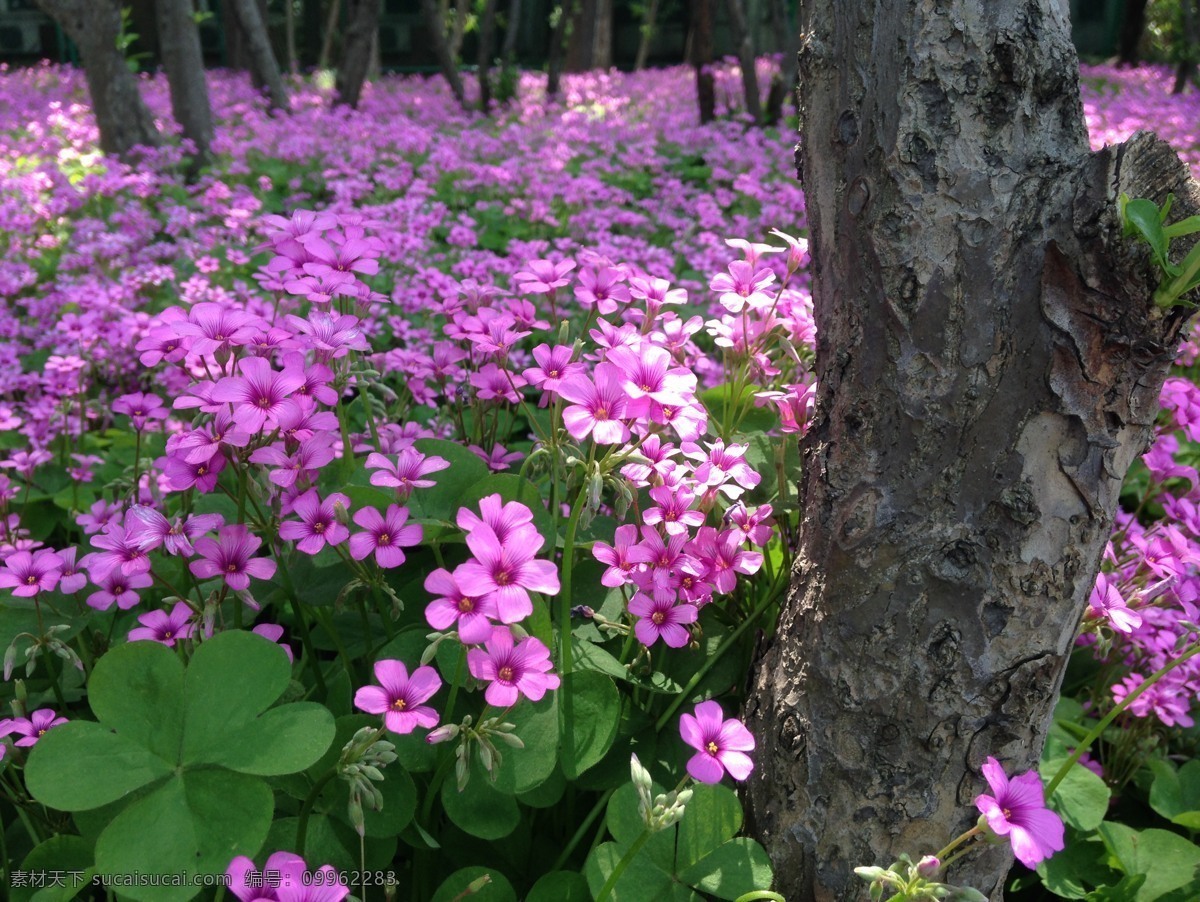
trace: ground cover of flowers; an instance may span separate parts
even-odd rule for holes
[[[330,109],[328,92],[297,84],[291,115],[271,117],[243,80],[213,76],[220,161],[194,186],[175,176],[176,147],[129,169],[98,158],[79,74],[48,67],[0,73],[0,469],[0,649],[4,650],[0,760],[0,875],[16,898],[70,898],[98,879],[128,899],[188,899],[225,879],[239,899],[396,898],[733,899],[772,884],[764,850],[739,833],[743,812],[731,786],[753,768],[753,739],[736,718],[756,630],[768,628],[786,585],[796,532],[797,441],[809,412],[813,339],[802,196],[792,174],[791,133],[746,129],[736,116],[736,72],[719,73],[724,119],[698,128],[687,70],[569,78],[563,103],[546,108],[537,75],[524,77],[517,101],[493,123],[456,111],[440,82],[390,78],[371,88],[359,113]],[[1200,781],[1190,715],[1199,677],[1190,660],[1155,678],[1196,636],[1200,412],[1190,343],[1165,393],[1162,436],[1133,477],[1042,771],[1047,780],[1107,710],[1139,693],[1049,798],[1057,817],[1027,799],[1038,778],[983,764],[974,843],[1006,836],[1029,871],[1017,881],[1075,899],[1106,885],[1145,899],[1186,897],[1200,853],[1187,832],[1200,825]],[[1151,126],[1200,165],[1197,102],[1166,97],[1161,77],[1088,70],[1086,94],[1097,142]],[[165,84],[144,82],[150,105],[165,116]],[[912,879],[934,878],[939,866],[923,858]]]

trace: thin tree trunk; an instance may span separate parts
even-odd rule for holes
[[[299,70],[296,44],[295,27],[295,13],[293,0],[284,0],[285,24],[285,41],[288,71],[293,75],[297,74]]]
[[[266,90],[270,107],[276,110],[287,110],[288,99],[277,60],[271,46],[265,23],[257,3],[253,0],[230,0],[233,12],[244,38],[252,70],[261,81]]]
[[[555,99],[559,93],[563,62],[564,42],[569,22],[574,13],[575,0],[562,0],[559,18],[551,31],[550,44],[547,57],[547,69],[548,73],[547,88],[547,100]]]
[[[455,14],[448,44],[451,57],[456,63],[460,59],[462,44],[464,38],[466,21],[470,8],[470,0],[455,0]]]
[[[706,124],[715,120],[715,80],[710,67],[713,61],[714,52],[712,0],[690,0],[689,60],[695,70],[698,104],[699,118],[700,124]]]
[[[348,105],[352,108],[357,108],[363,86],[371,61],[372,44],[377,35],[383,0],[348,0],[348,24],[343,42],[342,59],[337,72],[335,90],[335,103]]]
[[[194,144],[196,149],[190,168],[192,175],[209,160],[213,130],[211,110],[198,25],[195,19],[193,0],[157,0],[157,18],[162,62],[168,79],[173,116],[182,128],[183,136]]]
[[[484,10],[479,27],[479,38],[477,62],[477,67],[480,92],[480,106],[485,115],[489,115],[492,96],[489,75],[489,71],[494,51],[495,35],[495,24],[496,0],[485,0]]]
[[[1054,0],[897,0],[806,0],[802,7],[800,170],[810,231],[819,395],[816,417],[803,443],[802,528],[793,581],[774,639],[758,666],[746,713],[760,745],[749,789],[751,824],[774,861],[779,890],[790,902],[863,899],[867,891],[851,869],[932,853],[976,822],[981,762],[992,754],[1012,773],[1035,766],[1113,518],[1123,476],[1151,438],[1159,394],[1188,312],[1158,310],[1151,297],[1157,281],[1144,248],[1123,239],[1116,203],[1119,192],[1160,202],[1174,192],[1178,218],[1200,213],[1200,190],[1171,149],[1148,135],[1089,154],[1065,3]],[[992,845],[956,864],[949,879],[1000,900],[1012,853]]]
[[[742,0],[727,0],[726,4],[737,52],[743,87],[744,99],[747,113],[756,125],[762,124],[762,113],[755,67],[755,57],[752,37],[748,28]]]
[[[1125,0],[1122,24],[1118,39],[1118,66],[1137,66],[1140,61],[1140,46],[1146,23],[1146,10],[1149,0]]]
[[[1197,82],[1197,54],[1200,49],[1200,0],[1180,0],[1184,49],[1181,59],[1177,66],[1175,80],[1171,94],[1180,94],[1184,92],[1189,81]]]
[[[770,124],[777,124],[783,119],[783,108],[785,99],[790,96],[795,107],[796,74],[797,58],[799,47],[798,32],[787,8],[786,0],[770,0],[770,11],[772,26],[778,38],[782,55],[779,72],[772,80],[765,115],[765,123]]]
[[[152,115],[142,99],[137,83],[117,45],[121,24],[120,5],[114,0],[38,0],[39,7],[57,22],[78,47],[99,132],[100,149],[107,153],[126,157],[135,146],[157,146],[160,137]]]
[[[332,56],[332,48],[340,14],[340,0],[332,0],[326,21],[323,38],[317,64],[317,69],[324,70],[329,68]]]
[[[465,109],[466,105],[465,94],[461,78],[454,58],[450,53],[440,16],[437,0],[421,0],[422,11],[431,42],[442,73],[458,103]]]
[[[512,66],[515,58],[517,42],[519,35],[520,20],[522,8],[521,0],[510,0],[504,41],[501,55],[503,68],[507,69]]]
[[[648,0],[644,9],[643,21],[640,28],[640,40],[634,64],[634,71],[640,71],[645,68],[649,55],[654,36],[658,10],[659,0]]]
[[[591,68],[607,70],[612,66],[613,0],[594,0],[592,32]]]
[[[569,20],[566,47],[564,68],[568,72],[582,72],[593,68],[594,40],[597,0],[573,0],[573,14]]]

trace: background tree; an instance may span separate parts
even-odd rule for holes
[[[1147,445],[1185,313],[1158,309],[1151,299],[1157,280],[1142,249],[1122,239],[1116,203],[1119,192],[1160,202],[1173,191],[1179,218],[1200,212],[1198,188],[1169,147],[1147,136],[1090,154],[1065,4],[1052,0],[1015,0],[877,3],[872,0],[804,0],[802,10],[800,162],[811,240],[819,396],[816,417],[803,445],[802,532],[792,587],[773,642],[759,663],[746,713],[760,742],[749,794],[754,830],[773,856],[780,890],[791,902],[861,898],[863,887],[851,868],[934,851],[974,822],[982,759],[994,754],[1010,772],[1029,769],[1038,759],[1082,610],[1093,586],[1126,469]],[[1011,856],[1004,847],[965,858],[950,877],[1000,899]]]
[[[213,129],[211,111],[200,38],[193,0],[157,0],[156,8],[162,64],[168,78],[173,116],[182,128],[183,136],[194,144],[196,149],[190,170],[194,173],[209,160]]]
[[[266,91],[269,104],[273,109],[284,110],[288,109],[288,98],[277,59],[271,45],[264,18],[257,0],[229,0],[233,20],[236,24],[249,63],[249,67],[256,80]]]
[[[1147,22],[1146,11],[1149,0],[1125,0],[1123,17],[1118,40],[1118,65],[1127,66],[1137,66],[1140,61],[1140,46]]]
[[[779,72],[774,76],[771,82],[764,117],[765,124],[777,124],[782,120],[784,103],[790,97],[795,105],[797,55],[799,48],[799,36],[787,0],[769,0],[771,25],[776,35],[782,56]]]
[[[458,103],[465,108],[466,104],[465,93],[455,57],[451,52],[445,33],[442,19],[437,0],[420,0],[425,26],[441,71]]]
[[[713,15],[712,0],[689,0],[688,62],[694,67],[696,79],[699,119],[701,125],[715,120],[715,88],[714,77],[710,67],[714,58]]]
[[[149,146],[158,145],[160,137],[152,115],[141,97],[136,79],[118,45],[118,38],[121,33],[121,8],[116,0],[37,0],[39,7],[56,21],[78,47],[99,131],[99,146],[105,153],[126,156],[137,145]]]
[[[743,0],[725,0],[730,23],[730,28],[735,46],[740,68],[744,99],[747,113],[755,124],[762,124],[762,113],[755,64],[756,59],[753,40],[747,22]]]
[[[337,71],[335,90],[335,102],[357,108],[364,83],[371,64],[372,49],[375,44],[382,10],[382,0],[348,0],[348,24],[343,42],[342,59]]]
[[[1189,83],[1197,84],[1197,64],[1200,53],[1200,0],[1180,0],[1180,38],[1179,59],[1176,65],[1176,73],[1172,91],[1173,95],[1183,93]]]
[[[480,106],[485,115],[490,113],[492,95],[489,71],[495,49],[495,38],[496,0],[485,0],[479,24],[477,59],[477,73],[480,90]]]

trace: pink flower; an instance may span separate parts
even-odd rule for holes
[[[561,589],[557,569],[552,562],[533,559],[544,542],[532,525],[519,527],[503,543],[489,526],[481,524],[469,533],[466,542],[474,557],[459,566],[453,575],[464,593],[473,596],[488,596],[494,599],[502,623],[516,623],[533,612],[528,590],[554,596]]]
[[[13,743],[18,747],[32,747],[50,729],[58,726],[67,722],[67,718],[56,715],[52,709],[45,708],[34,711],[30,718],[10,718],[0,719],[0,737],[8,736],[14,733],[22,737]]]
[[[140,598],[135,590],[150,587],[154,581],[148,573],[123,574],[117,567],[97,582],[101,589],[87,597],[86,602],[90,607],[107,612],[115,603],[120,610],[127,610],[139,604]]]
[[[58,584],[64,561],[59,555],[47,549],[42,549],[31,554],[29,551],[18,551],[8,556],[4,561],[4,569],[0,571],[0,588],[11,588],[15,597],[32,597],[43,591],[50,591]]]
[[[409,734],[417,727],[431,728],[437,724],[440,715],[432,708],[421,704],[433,696],[441,687],[442,681],[434,668],[427,666],[418,667],[410,677],[404,664],[397,660],[386,659],[375,662],[374,675],[380,686],[367,686],[357,689],[354,700],[355,707],[370,714],[383,714],[386,729],[397,734]]]
[[[601,577],[601,584],[610,588],[616,588],[631,582],[636,562],[630,559],[629,550],[637,544],[637,527],[632,524],[618,526],[614,535],[614,546],[598,541],[593,544],[592,554],[597,560],[607,565],[607,568]]]
[[[368,455],[365,468],[376,470],[370,477],[370,484],[374,485],[394,488],[400,501],[407,499],[415,488],[427,488],[436,485],[436,481],[422,478],[432,473],[447,469],[451,464],[443,458],[435,456],[428,457],[414,448],[406,448],[399,452],[397,462],[393,463],[382,454],[374,452]]]
[[[745,752],[755,749],[755,739],[746,727],[737,719],[724,719],[723,710],[717,702],[711,700],[696,705],[695,716],[687,714],[681,715],[680,730],[683,741],[699,751],[687,762],[687,770],[697,781],[705,783],[718,783],[727,771],[735,780],[742,781],[748,777],[753,767],[753,762]]]
[[[306,380],[303,370],[293,367],[280,372],[273,370],[270,363],[264,358],[252,357],[239,360],[237,367],[242,376],[232,376],[221,379],[213,389],[211,396],[214,401],[231,403],[238,422],[251,432],[261,432],[266,424],[275,425],[283,404]]]
[[[266,580],[271,578],[276,573],[276,562],[268,558],[255,556],[255,552],[262,544],[262,540],[243,525],[237,524],[223,527],[215,540],[209,537],[200,538],[195,545],[195,550],[202,557],[190,564],[190,571],[201,580],[220,576],[232,590],[241,591],[248,589],[250,577]]]
[[[138,621],[142,626],[131,630],[128,636],[129,641],[149,640],[158,642],[169,647],[174,647],[175,643],[192,637],[196,625],[191,622],[195,612],[184,602],[178,602],[169,613],[157,610],[139,616]]]
[[[1096,584],[1089,598],[1090,612],[1093,616],[1105,618],[1114,629],[1123,633],[1131,633],[1142,624],[1142,618],[1140,614],[1128,608],[1127,603],[1113,583],[1112,574],[1098,573]]]
[[[639,592],[633,596],[628,605],[629,612],[639,618],[635,626],[635,636],[645,646],[650,647],[661,638],[668,647],[681,648],[689,642],[690,634],[684,624],[695,622],[698,616],[698,609],[692,604],[676,604],[673,597],[661,595],[652,596]]]
[[[710,284],[710,289],[721,293],[720,302],[730,313],[739,314],[748,306],[754,309],[762,309],[770,306],[775,299],[763,290],[775,280],[775,275],[768,269],[756,270],[751,262],[743,261],[733,261],[728,268],[728,273],[722,273],[714,276]]]
[[[148,421],[155,420],[165,420],[170,413],[156,394],[133,393],[119,397],[112,405],[112,412],[129,416],[135,430],[140,431],[146,428]]]
[[[629,440],[630,430],[622,420],[628,400],[623,386],[624,374],[614,364],[602,363],[596,366],[596,383],[581,375],[571,376],[561,382],[557,392],[571,404],[563,410],[563,423],[572,437],[580,442],[590,434],[597,444],[618,444]]]
[[[982,767],[982,772],[994,795],[981,794],[975,798],[975,805],[984,817],[990,830],[996,835],[1009,837],[1015,857],[1030,869],[1064,848],[1064,826],[1060,817],[1045,807],[1044,789],[1040,776],[1033,770],[1009,779],[996,759],[988,757]]]
[[[405,555],[401,548],[420,544],[423,537],[421,524],[408,524],[409,509],[394,504],[389,506],[385,516],[371,506],[358,510],[353,517],[354,522],[365,530],[350,537],[349,548],[351,557],[359,561],[374,552],[376,562],[382,568],[394,568],[405,562]]]
[[[465,644],[476,644],[485,642],[491,636],[494,625],[491,621],[500,619],[494,598],[487,596],[476,598],[464,594],[458,585],[453,574],[444,569],[439,568],[430,573],[423,584],[426,590],[438,596],[425,609],[426,621],[436,630],[456,629],[460,641]]]
[[[261,873],[255,869],[254,863],[249,857],[239,856],[232,860],[225,874],[230,878],[230,889],[240,902],[340,902],[349,892],[349,886],[345,885],[332,865],[325,865],[311,873],[304,860],[293,853],[280,851],[272,854],[267,860]]]
[[[485,649],[470,649],[467,656],[469,672],[477,679],[490,681],[485,693],[487,703],[499,708],[511,707],[523,695],[533,701],[539,701],[548,689],[557,689],[561,683],[559,677],[551,672],[550,651],[538,639],[529,636],[516,643],[510,630],[503,626],[497,626],[486,643]]]
[[[342,493],[332,493],[322,502],[316,489],[310,489],[293,501],[293,512],[300,517],[300,522],[287,521],[280,525],[279,535],[282,539],[295,540],[300,551],[314,556],[327,545],[337,545],[349,536],[349,529],[337,519],[336,507],[340,506],[347,511],[350,506],[349,498]]]

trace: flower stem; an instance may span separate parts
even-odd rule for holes
[[[647,842],[653,834],[649,829],[644,829],[637,839],[617,863],[614,869],[597,895],[594,902],[606,902],[621,875]]]
[[[329,771],[316,782],[304,800],[298,817],[296,845],[300,855],[303,856],[309,819],[314,806],[324,788],[337,776],[336,767],[331,767]]]
[[[1118,704],[1089,732],[1063,764],[1045,789],[1044,798],[1050,799],[1058,785],[1064,780],[1071,767],[1075,764],[1109,725],[1145,691],[1172,670],[1200,652],[1200,641],[1193,643],[1178,657],[1148,677]]]
[[[560,870],[579,843],[590,826],[605,808],[615,789],[608,789],[600,798],[584,819],[570,840],[563,849],[550,870],[555,871]]]

